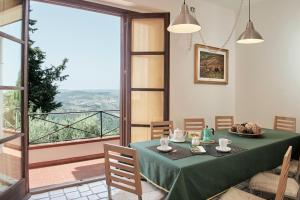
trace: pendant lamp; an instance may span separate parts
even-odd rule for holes
[[[240,36],[237,41],[237,43],[242,44],[253,44],[260,43],[264,42],[264,40],[262,36],[255,30],[253,23],[251,20],[250,15],[251,11],[250,0],[249,1],[249,20],[247,24],[246,29]]]
[[[188,5],[185,2],[185,0],[181,8],[181,12],[180,13],[172,22],[169,26],[167,30],[170,32],[175,33],[193,33],[198,31],[202,28],[201,27],[196,19],[190,14]]]

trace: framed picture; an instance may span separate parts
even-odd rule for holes
[[[194,78],[194,82],[198,84],[228,84],[228,57],[229,51],[226,49],[221,49],[214,47],[207,46],[199,44],[195,44],[195,55]]]

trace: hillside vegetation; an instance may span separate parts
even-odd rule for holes
[[[89,112],[92,111],[119,110],[119,90],[61,90],[59,94],[56,97],[57,102],[61,102],[63,106],[47,115],[40,115],[37,113],[30,115],[30,136],[29,140],[31,144],[35,144],[71,140],[85,138],[99,137],[101,133],[100,114],[96,112]],[[114,135],[119,134],[119,118],[103,113],[102,116],[103,123],[102,132],[103,134],[107,133],[107,135]],[[119,111],[113,112],[111,111],[107,113],[119,116]],[[64,125],[72,125],[73,128],[63,128]],[[85,113],[67,113],[69,112],[87,112]],[[83,120],[73,125],[72,124],[80,120]],[[52,113],[61,113],[59,114],[50,114]]]

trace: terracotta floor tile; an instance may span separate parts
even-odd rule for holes
[[[98,176],[104,175],[104,159],[96,159],[87,161],[72,163],[41,168],[33,169],[29,169],[30,183],[30,188],[34,188],[64,183],[69,182],[86,179]]]

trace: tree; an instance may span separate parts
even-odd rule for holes
[[[57,82],[61,82],[67,79],[68,75],[62,75],[63,71],[66,69],[66,65],[69,60],[65,58],[60,65],[57,66],[51,65],[51,67],[45,68],[43,67],[46,57],[46,53],[42,51],[39,47],[33,47],[34,42],[29,38],[29,54],[28,58],[29,70],[29,106],[31,111],[35,113],[38,109],[43,112],[50,112],[62,106],[61,102],[55,101],[55,96],[59,93],[58,88]],[[32,34],[38,29],[33,27],[36,23],[36,20],[29,20],[29,30]]]

